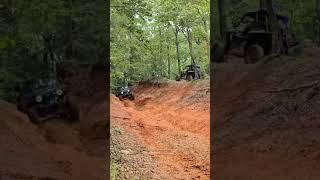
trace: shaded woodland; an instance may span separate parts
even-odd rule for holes
[[[299,40],[310,40],[320,45],[320,0],[301,1],[303,0],[240,0],[242,1],[234,0],[216,0],[218,1],[213,1],[215,9],[212,10],[214,20],[213,18],[211,24],[213,27],[214,40],[221,40],[227,30],[233,30],[238,24],[242,15],[246,12],[251,11],[256,11],[260,9],[260,8],[264,8],[275,13],[287,16],[289,19],[289,27],[295,34]]]
[[[91,1],[57,0],[59,1],[44,1],[32,0],[28,1],[10,0],[0,1],[0,97],[10,101],[14,100],[16,93],[14,87],[27,79],[46,76],[50,73],[49,66],[51,60],[57,62],[57,72],[62,76],[70,76],[82,73],[82,70],[89,69],[96,64],[105,64],[107,55],[105,48],[108,40],[106,39],[107,21],[107,6],[106,2],[101,0]],[[50,37],[50,49],[45,37]]]
[[[111,0],[111,47],[110,51],[111,63],[111,82],[112,88],[128,84],[128,82],[163,80],[169,79],[174,80],[186,66],[195,63],[201,66],[201,72],[204,76],[208,76],[209,72],[209,43],[210,25],[209,18],[210,14],[209,7],[209,0],[201,0],[197,1],[185,0],[154,0],[156,1],[144,0],[129,1],[123,0]]]

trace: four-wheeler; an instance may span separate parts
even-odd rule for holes
[[[136,99],[135,98],[132,92],[129,88],[130,87],[124,86],[126,87],[121,87],[117,90],[116,94],[116,98],[117,96],[121,101],[124,100],[128,100],[126,99],[132,100]]]
[[[184,80],[190,81],[194,79],[195,80],[199,79],[201,78],[200,73],[200,67],[199,65],[195,65],[191,64],[192,65],[187,65],[185,69],[181,72],[180,76],[176,79],[177,81]]]
[[[255,63],[264,56],[272,54],[273,42],[273,34],[271,26],[272,26],[269,14],[266,10],[260,9],[259,11],[249,12],[245,13],[242,17],[238,26],[237,26],[235,31],[229,31],[226,33],[225,44],[213,44],[214,51],[213,56],[215,62],[223,62],[224,60],[221,55],[222,52],[223,55],[230,54],[242,57],[244,57],[245,63]],[[298,45],[298,43],[293,34],[289,32],[288,24],[289,20],[288,17],[277,14],[276,13],[276,17],[278,21],[280,30],[279,35],[279,43],[281,47],[279,49],[279,53],[284,54],[288,54],[291,48],[293,48]]]
[[[22,112],[27,114],[31,122],[38,124],[50,119],[57,117],[67,119],[70,121],[75,121],[79,120],[79,111],[76,105],[72,104],[65,90],[62,85],[58,80],[49,78],[47,79],[33,79],[25,82],[20,86],[16,88],[19,92],[17,99],[17,109]]]

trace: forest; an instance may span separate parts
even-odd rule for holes
[[[111,0],[111,34],[110,43],[111,89],[125,84],[129,82],[162,80],[174,80],[186,66],[194,62],[201,66],[201,73],[204,77],[209,75],[209,67],[210,21],[209,0],[200,0],[196,1],[188,0],[138,0],[134,1],[120,0]]]
[[[101,0],[91,1],[77,1],[69,0],[47,1],[32,0],[28,1],[10,0],[0,1],[0,98],[10,101],[14,101],[16,94],[14,87],[18,84],[30,78],[38,78],[46,75],[50,72],[48,64],[52,61],[56,61],[59,68],[57,68],[58,73],[63,71],[73,72],[73,74],[80,73],[80,69],[89,68],[98,63],[106,64],[107,54],[106,46],[108,39],[106,39],[107,27],[107,6],[106,2]],[[45,37],[52,37],[50,42],[51,46],[49,50]],[[50,53],[54,56],[47,58]],[[68,77],[72,74],[68,72]]]
[[[256,11],[263,6],[267,4],[271,4],[275,13],[283,15],[288,16],[289,20],[289,27],[296,35],[299,40],[311,40],[319,45],[320,43],[320,0],[311,0],[307,1],[297,0],[240,0],[242,1],[234,0],[218,0],[216,1],[212,1],[214,9],[212,11],[212,17],[211,25],[213,30],[214,40],[221,39],[226,30],[233,30],[238,24],[241,17],[245,12],[252,11]]]
[[[32,1],[5,0],[0,3],[0,97],[11,101],[15,96],[14,86],[29,78],[38,77],[46,72],[47,64],[45,55],[48,51],[42,34],[51,34],[55,35],[53,51],[58,61],[63,62],[69,71],[77,71],[83,67],[88,67],[99,62],[105,63],[108,55],[104,45],[110,43],[110,49],[111,89],[131,82],[150,80],[174,80],[186,66],[193,61],[201,66],[201,72],[204,78],[209,76],[210,41],[221,40],[226,30],[231,30],[236,26],[242,14],[248,11],[257,10],[263,0],[219,0],[215,1],[203,0],[192,1],[188,0],[137,0],[133,1],[123,0],[111,0],[110,5],[110,17],[107,18],[107,6],[105,1],[76,1],[70,0],[46,1],[30,0]],[[311,0],[307,2],[300,0],[272,0],[274,11],[288,16],[290,28],[296,35],[299,40],[304,40],[308,39],[320,45],[320,5],[319,0]],[[107,23],[110,18],[110,41],[106,39],[109,26]]]

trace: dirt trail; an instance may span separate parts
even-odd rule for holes
[[[210,132],[209,125],[210,121],[209,104],[209,81],[197,82],[199,83],[174,82],[155,84],[142,84],[136,87],[134,91],[136,98],[133,102],[129,101],[120,102],[117,98],[112,97],[111,102],[111,119],[112,127],[119,127],[127,133],[131,135],[147,149],[146,156],[150,156],[154,163],[153,175],[151,179],[209,179],[210,174],[209,163],[209,148],[210,140],[209,136]]]
[[[0,161],[0,179],[49,179],[62,180],[66,179],[75,180],[88,180],[86,179],[99,180],[106,179],[106,168],[105,164],[106,142],[105,109],[106,107],[105,94],[101,93],[89,98],[77,99],[79,105],[81,110],[81,121],[71,124],[58,119],[53,119],[41,125],[35,125],[31,123],[26,115],[16,110],[15,105],[0,100],[0,112],[1,116],[0,125],[0,152],[1,156]]]
[[[231,180],[254,179],[267,180],[271,179],[278,180],[290,180],[294,179],[305,180],[314,180],[319,179],[320,141],[320,118],[319,114],[320,96],[320,49],[314,48],[308,48],[301,57],[286,57],[270,59],[254,65],[234,64],[216,64],[214,76],[213,102],[214,110],[214,147],[213,152],[215,157],[213,163],[215,167],[213,175],[216,179]]]

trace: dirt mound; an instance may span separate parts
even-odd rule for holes
[[[214,132],[215,175],[217,179],[282,179],[319,179],[319,160],[320,134],[319,130],[320,124],[319,118],[320,102],[320,80],[319,49],[308,50],[303,57],[284,57],[266,60],[255,65],[231,64],[221,64],[215,66],[213,97],[215,101],[213,102],[215,119]]]
[[[45,139],[38,135],[38,131],[36,127],[28,122],[28,118],[23,114],[16,111],[14,105],[1,101],[0,102],[0,115],[1,113],[0,130],[1,135],[0,142],[0,151],[1,156],[0,161],[0,179],[27,179],[40,178],[63,179],[67,178],[69,175],[61,165],[68,162],[58,161],[53,161],[49,155],[42,151],[43,150],[39,147],[45,144]]]
[[[133,101],[126,101],[122,102],[113,96],[111,99],[111,114],[112,128],[121,128],[126,134],[130,134],[134,141],[138,142],[146,149],[145,154],[146,157],[152,157],[152,162],[156,168],[152,170],[153,179],[190,179],[194,178],[201,179],[209,179],[209,141],[210,128],[209,111],[209,81],[198,81],[190,83],[184,82],[163,82],[165,83],[140,84],[133,88],[136,99]],[[134,171],[140,172],[142,167],[136,167]],[[142,153],[136,152],[137,156]],[[125,141],[123,144],[130,144]]]
[[[0,101],[0,112],[1,116],[0,127],[0,152],[1,156],[0,161],[0,179],[67,179],[105,179],[105,173],[106,133],[105,106],[107,102],[102,97],[102,92],[90,98],[77,98],[78,103],[81,111],[81,118],[80,122],[72,123],[67,123],[58,119],[53,119],[45,123],[38,126],[31,123],[27,116],[17,111],[15,105]]]

